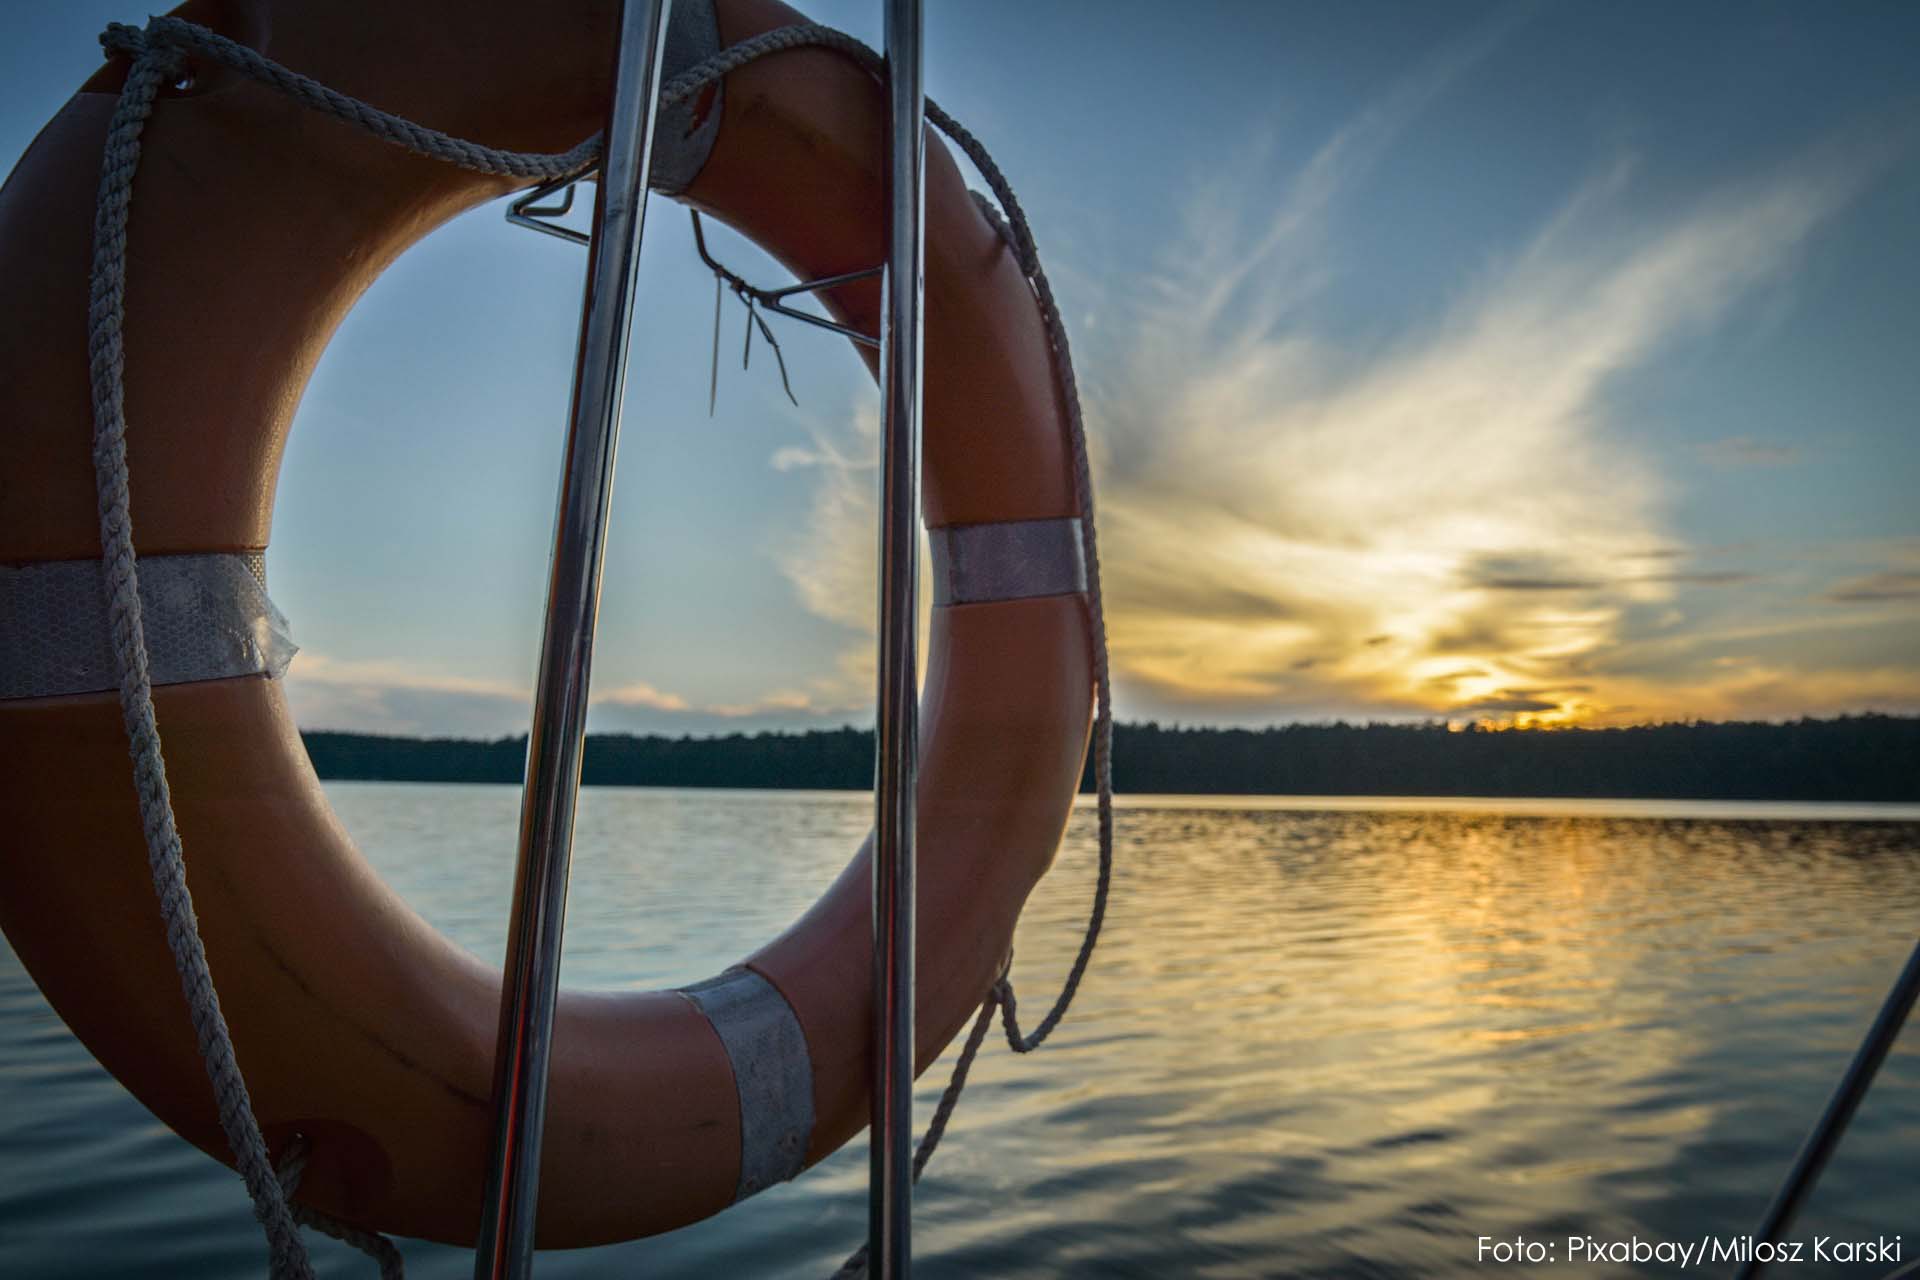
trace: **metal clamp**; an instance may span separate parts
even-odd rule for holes
[[[599,171],[597,165],[577,173],[554,178],[520,195],[509,203],[505,218],[509,223],[546,234],[585,247],[591,243],[590,235],[552,221],[572,211],[576,185]],[[555,196],[560,196],[559,204],[543,205],[539,202]]]

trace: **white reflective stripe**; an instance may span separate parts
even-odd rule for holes
[[[140,601],[152,684],[173,684],[257,674],[280,677],[296,651],[286,620],[267,596],[261,552],[141,556],[138,563]],[[0,567],[0,700],[106,691],[118,688],[105,595],[103,561],[75,560]]]
[[[714,144],[722,116],[725,82],[723,77],[712,80],[713,97],[706,115],[699,125],[694,124],[694,110],[700,94],[660,110],[654,136],[650,185],[665,194],[676,195],[684,191],[699,174]],[[712,0],[675,0],[669,12],[659,83],[665,84],[720,52],[720,35]]]
[[[929,530],[934,606],[942,606],[1074,594],[1087,590],[1081,524],[1078,517],[947,526]]]
[[[796,1015],[781,993],[760,974],[739,967],[680,991],[706,1016],[720,1038],[731,1063],[739,1097],[742,1147],[735,1202],[797,1175],[802,1170],[814,1123],[811,1057]]]

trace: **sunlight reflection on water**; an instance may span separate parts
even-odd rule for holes
[[[1748,1232],[1920,927],[1920,821],[1798,821],[1751,806],[1633,809],[1612,806],[1233,801],[1124,801],[1110,926],[1073,1016],[1044,1052],[1016,1063],[992,1040],[917,1202],[918,1273],[925,1276],[1427,1276],[1474,1272],[1476,1236],[1695,1238]],[[263,1252],[238,1181],[167,1133],[90,1061],[6,951],[0,963],[0,1276],[254,1276]],[[596,790],[583,800],[568,926],[566,980],[589,986],[670,986],[714,974],[784,926],[827,884],[869,825],[868,800],[842,794]],[[501,956],[518,794],[514,788],[333,783],[327,790],[375,866],[433,923],[492,964]],[[801,1179],[685,1232],[610,1249],[543,1256],[540,1275],[825,1275],[864,1232],[865,1147],[859,1143]],[[1920,1137],[1920,1056],[1911,1037],[1892,1055],[1800,1233],[1884,1234],[1913,1228],[1912,1153]],[[1017,977],[1030,1007],[1049,1000],[1077,945],[1092,876],[1091,813],[1083,809],[1019,929]],[[470,1253],[408,1243],[412,1275],[466,1277]],[[366,1275],[358,1257],[319,1241],[323,1275]],[[921,1117],[946,1077],[943,1064],[922,1084]]]

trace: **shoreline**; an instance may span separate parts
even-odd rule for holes
[[[1898,804],[1920,804],[1920,717],[1864,715],[1780,723],[1694,723],[1627,728],[1530,731],[1449,730],[1445,725],[1290,725],[1261,730],[1178,727],[1123,722],[1115,727],[1115,791],[1134,796],[1310,797],[1467,802],[1476,800]],[[590,733],[582,773],[582,785],[861,792],[872,785],[872,731],[844,728],[703,737]],[[519,783],[526,757],[524,736],[488,740],[304,731],[302,736],[317,774],[326,780]]]

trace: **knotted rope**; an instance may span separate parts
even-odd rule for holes
[[[297,1228],[302,1223],[355,1244],[379,1259],[383,1279],[398,1280],[402,1263],[391,1242],[289,1204],[308,1151],[289,1152],[284,1184],[270,1160],[215,991],[187,883],[152,697],[132,529],[124,397],[127,224],[142,135],[161,88],[179,78],[191,55],[217,63],[398,147],[472,171],[533,181],[586,172],[601,153],[598,135],[560,153],[519,153],[492,148],[416,124],[334,91],[202,26],[165,16],[152,18],[144,30],[114,23],[100,37],[105,50],[133,58],[106,135],[95,221],[89,309],[89,366],[94,426],[93,455],[112,646],[149,864],[172,952],[226,1138],[267,1237],[274,1280],[310,1280],[314,1272]],[[1090,466],[1082,413],[1064,324],[1023,211],[1008,181],[979,140],[929,98],[926,118],[957,144],[985,178],[1005,215],[1004,233],[1036,295],[1055,360],[1068,422],[1085,563],[1096,697],[1093,745],[1098,799],[1099,870],[1084,942],[1054,1004],[1030,1036],[1020,1034],[1010,978],[1002,975],[985,999],[914,1161],[916,1180],[938,1146],[997,1006],[1009,1045],[1020,1054],[1036,1049],[1063,1019],[1089,964],[1105,916],[1112,866],[1111,693]],[[662,106],[675,105],[730,72],[768,54],[805,46],[840,51],[877,76],[886,74],[881,55],[844,33],[814,23],[773,30],[724,50],[669,81],[659,93]],[[844,1275],[864,1271],[864,1250],[841,1269]]]

